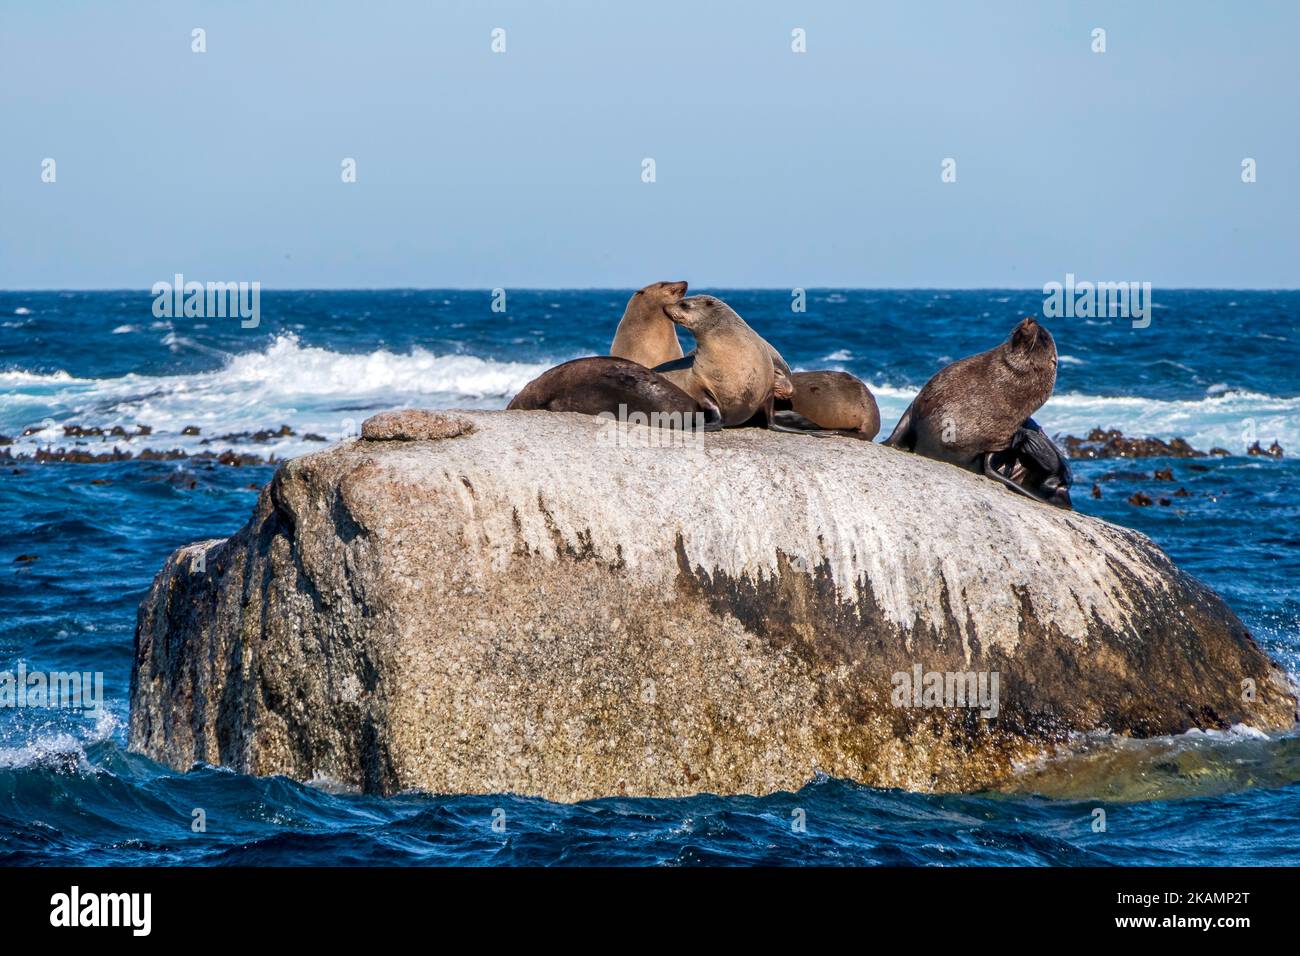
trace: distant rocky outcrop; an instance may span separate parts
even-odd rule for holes
[[[1068,435],[1059,440],[1070,459],[1144,458],[1148,457],[1179,458],[1228,457],[1232,452],[1220,447],[1214,447],[1207,452],[1195,448],[1183,438],[1176,437],[1167,442],[1154,437],[1130,437],[1115,429],[1094,428],[1084,438]],[[1276,440],[1265,450],[1257,440],[1245,450],[1245,455],[1284,458],[1284,450]]]
[[[1262,448],[1260,441],[1255,441],[1252,445],[1247,448],[1246,455],[1254,457],[1265,456],[1280,459],[1284,457],[1284,451],[1281,445],[1275,439],[1267,449]]]
[[[120,425],[107,427],[71,424],[62,426],[65,438],[77,439],[72,447],[50,445],[15,454],[8,446],[14,445],[13,439],[0,434],[0,465],[23,463],[45,464],[49,463],[104,464],[132,461],[189,461],[235,466],[258,466],[278,463],[275,454],[265,457],[247,452],[238,452],[228,448],[220,452],[205,450],[193,453],[180,448],[164,449],[144,448],[136,452],[119,443],[153,435],[153,428],[148,425],[137,425],[136,431],[128,431]],[[254,432],[244,431],[200,440],[199,445],[254,443],[265,444],[284,438],[296,436],[296,432],[286,424],[276,429],[262,429]],[[196,436],[200,434],[199,426],[189,425],[180,430],[182,436]],[[302,441],[327,442],[327,438],[318,434],[308,433],[302,436]],[[36,434],[41,428],[33,425],[22,432],[24,437]],[[109,451],[94,451],[97,445],[112,444]],[[96,444],[87,439],[99,439]]]
[[[550,412],[407,412],[371,418],[360,437],[285,463],[262,493],[248,523],[229,538],[187,545],[169,558],[140,607],[131,694],[130,747],[179,769],[200,761],[248,772],[333,781],[370,791],[511,792],[571,800],[614,794],[760,793],[797,788],[819,771],[873,785],[936,791],[973,790],[1005,782],[1016,766],[1073,733],[1101,728],[1138,737],[1247,723],[1266,730],[1292,726],[1296,704],[1280,673],[1218,596],[1184,573],[1144,535],[1015,496],[990,480],[876,444],[745,429],[670,438],[682,447],[643,447],[661,439],[651,429]],[[993,707],[951,699],[949,686],[993,689]]]
[[[1140,458],[1149,457],[1187,458],[1207,457],[1207,453],[1194,448],[1183,438],[1176,437],[1168,442],[1155,438],[1138,438],[1126,436],[1116,429],[1106,430],[1095,428],[1084,438],[1066,435],[1061,444],[1072,459]]]

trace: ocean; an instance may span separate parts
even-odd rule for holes
[[[410,793],[383,799],[206,766],[178,774],[124,749],[135,609],[167,555],[181,544],[231,533],[245,521],[274,464],[227,465],[194,455],[231,450],[263,461],[297,456],[353,434],[374,411],[401,406],[499,408],[534,375],[565,359],[606,352],[630,290],[510,290],[501,314],[488,290],[265,291],[256,329],[233,318],[156,318],[148,292],[0,292],[0,436],[0,515],[0,672],[103,672],[103,703],[96,715],[33,707],[0,708],[0,865],[47,864],[606,864],[1219,865],[1300,863],[1300,734],[1267,735],[1247,726],[1140,742],[1091,734],[1025,768],[1005,792],[939,796],[880,790],[818,776],[797,792],[758,797],[612,798],[565,806],[531,798]],[[1076,509],[1149,534],[1183,568],[1215,588],[1293,678],[1300,663],[1300,292],[1157,290],[1148,328],[1119,317],[1046,319],[1061,353],[1056,395],[1035,417],[1050,434],[1083,436],[1096,427],[1229,450],[1226,458],[1074,461]],[[807,290],[807,312],[792,313],[790,290],[699,289],[725,298],[798,369],[840,368],[867,380],[881,405],[883,439],[919,386],[944,363],[998,344],[1022,316],[1043,314],[1038,291]],[[133,457],[92,463],[25,460],[50,448]],[[1252,442],[1283,447],[1284,458],[1245,455]],[[186,456],[140,460],[143,448]],[[1128,503],[1137,491],[1154,499],[1149,507]],[[1156,481],[1153,472],[1168,466],[1175,481]]]

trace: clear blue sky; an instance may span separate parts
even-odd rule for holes
[[[265,287],[627,287],[680,277],[700,286],[1039,286],[1072,272],[1081,278],[1181,286],[1300,287],[1300,2],[826,2],[276,2],[0,1],[0,288],[144,288],[179,271],[192,280],[260,280]],[[191,28],[206,28],[208,53],[190,52]],[[789,51],[793,27],[807,29],[807,54]],[[357,159],[358,183],[340,182],[342,158]],[[1258,182],[1241,183],[1242,158],[1258,160]],[[939,182],[943,158],[957,159],[957,183]],[[507,53],[490,52],[492,28],[507,29]],[[1091,52],[1092,28],[1107,29],[1107,53]],[[57,160],[57,183],[40,182],[43,158]],[[641,182],[642,158],[656,159],[657,183]]]

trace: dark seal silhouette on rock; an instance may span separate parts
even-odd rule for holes
[[[704,397],[698,400],[661,375],[634,361],[610,356],[594,356],[572,360],[550,369],[526,385],[508,404],[507,410],[541,410],[612,416],[617,419],[633,414],[664,417],[673,422],[694,422],[696,413],[702,414],[704,428],[720,427],[721,416],[717,405]]]
[[[979,474],[986,474],[1034,498],[1044,498],[1026,487],[1016,485],[1000,470],[993,456],[1010,451],[1025,469],[1044,467],[1052,458],[1038,437],[1042,429],[1028,426],[1031,417],[1052,395],[1057,369],[1057,352],[1051,333],[1031,316],[1018,324],[1006,341],[992,349],[954,362],[934,375],[913,400],[884,444],[948,463]],[[1058,473],[1057,485],[1064,479],[1068,488],[1068,475]]]
[[[687,282],[682,281],[652,283],[635,292],[629,300],[618,326],[611,346],[610,355],[634,361],[649,368],[681,358],[684,354],[678,338],[676,326],[664,311],[665,307],[679,303],[687,291]]]
[[[1013,490],[1061,508],[1073,510],[1069,491],[1073,478],[1066,455],[1043,431],[1038,423],[1030,417],[1014,435],[1010,449],[990,455],[986,465],[986,474],[1005,484]]]

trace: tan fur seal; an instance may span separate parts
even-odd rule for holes
[[[542,410],[600,415],[607,413],[618,418],[621,414],[680,415],[679,421],[689,428],[697,411],[704,414],[704,427],[711,430],[720,426],[721,417],[715,404],[697,400],[661,375],[633,361],[609,356],[594,356],[570,361],[548,370],[526,385],[507,405],[507,410]]]
[[[687,289],[687,281],[652,283],[633,294],[618,325],[609,355],[634,361],[649,368],[683,357],[683,351],[678,338],[676,326],[665,314],[664,308],[680,302]]]
[[[876,400],[864,382],[847,372],[827,370],[792,373],[790,377],[793,393],[791,398],[777,401],[775,418],[778,423],[801,431],[820,430],[828,433],[843,434],[867,440],[875,439],[880,427],[880,416]]]
[[[1026,318],[1015,328],[1008,339],[994,349],[953,362],[930,379],[914,399],[885,443],[1011,483],[991,459],[995,454],[1009,451],[1031,415],[1047,401],[1054,387],[1057,368],[1057,351],[1051,334],[1033,318]],[[1038,498],[1023,488],[1015,489]]]
[[[790,397],[791,391],[788,367],[775,349],[760,336],[731,308],[713,296],[691,296],[663,309],[670,319],[693,334],[698,347],[683,358],[657,366],[656,370],[702,404],[711,403],[719,409],[723,426],[742,426],[760,417],[760,422],[771,427],[774,399]]]

